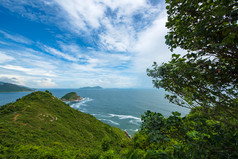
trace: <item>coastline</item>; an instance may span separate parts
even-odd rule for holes
[[[26,92],[34,92],[36,90],[32,90],[30,91],[16,91],[4,92],[0,92],[1,93],[13,93]]]

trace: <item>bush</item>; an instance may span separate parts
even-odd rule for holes
[[[109,150],[110,148],[110,142],[112,142],[108,139],[104,139],[103,138],[102,143],[101,147],[102,145],[102,150],[105,151]]]

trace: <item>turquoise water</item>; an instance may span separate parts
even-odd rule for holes
[[[69,89],[47,89],[54,95],[59,98],[68,93],[73,91],[85,99],[79,102],[74,102],[68,103],[71,107],[92,115],[103,122],[108,124],[119,128],[126,131],[133,136],[134,133],[140,128],[141,120],[140,121],[141,116],[145,111],[149,110],[160,113],[167,117],[171,114],[172,111],[177,111],[184,115],[188,114],[189,110],[185,108],[180,107],[168,102],[168,100],[164,99],[165,91],[161,89],[160,90],[156,89],[113,89],[91,90]],[[15,93],[0,93],[0,105],[7,104],[5,103],[13,102],[17,99],[30,93],[31,92],[17,92]]]

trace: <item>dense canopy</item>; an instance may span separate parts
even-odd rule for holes
[[[166,25],[169,30],[168,34],[166,37],[166,42],[172,50],[178,47],[180,47],[188,51],[186,55],[182,57],[179,55],[174,54],[169,62],[158,66],[155,62],[152,69],[148,71],[148,75],[152,77],[155,87],[161,87],[173,94],[165,96],[171,101],[181,106],[192,108],[191,107],[201,106],[205,108],[214,108],[215,118],[217,114],[223,117],[218,119],[237,128],[238,96],[238,32],[237,13],[238,15],[237,1],[231,0],[223,0],[211,1],[167,1],[168,5],[167,4],[168,21]]]

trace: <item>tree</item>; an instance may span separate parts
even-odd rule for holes
[[[210,0],[206,1],[198,0],[180,0],[172,1],[166,0],[167,5],[168,21],[166,25],[170,30],[170,31],[166,37],[166,42],[170,47],[172,51],[175,47],[180,47],[186,50],[191,51],[198,51],[200,55],[213,55],[218,58],[222,58],[230,60],[238,59],[238,42],[238,26],[237,22],[238,18],[238,2],[235,0]]]
[[[173,112],[172,115],[165,119],[162,114],[148,111],[142,117],[142,121],[141,130],[133,137],[134,147],[135,150],[141,149],[140,150],[144,151],[144,156],[151,154],[156,157],[153,158],[162,158],[166,159],[171,158],[181,158],[185,159],[196,158],[212,158],[220,159],[227,158],[234,159],[238,157],[238,147],[236,146],[238,143],[238,136],[237,129],[233,129],[232,127],[226,126],[222,123],[213,120],[211,116],[206,113],[202,113],[204,108],[200,107],[195,107],[197,108],[192,108],[191,112],[187,116],[183,117],[180,116],[181,114],[177,112]],[[133,151],[133,153],[137,153],[139,151]]]
[[[127,154],[128,158],[159,158],[182,158],[186,159],[195,158],[237,158],[238,130],[238,45],[238,7],[238,2],[234,0],[210,0],[206,1],[190,0],[176,0],[172,1],[166,0],[168,13],[168,21],[166,27],[170,30],[166,36],[166,42],[172,51],[179,46],[189,52],[183,57],[177,54],[173,54],[170,61],[159,66],[155,61],[153,68],[147,70],[148,75],[152,77],[154,86],[158,88],[163,88],[171,93],[165,96],[172,102],[180,106],[186,107],[191,109],[190,113],[182,118],[178,112],[173,112],[171,117],[164,118],[162,114],[148,111],[142,117],[141,129],[133,136],[134,149]]]
[[[166,36],[166,43],[170,48],[172,52],[177,46],[188,51],[188,53],[182,57],[176,54],[172,54],[172,60],[159,66],[155,62],[153,68],[147,70],[148,75],[152,77],[154,86],[158,88],[163,88],[167,91],[171,92],[171,94],[166,96],[170,101],[181,106],[190,108],[200,106],[202,106],[204,111],[209,111],[215,119],[233,127],[238,128],[238,42],[238,7],[238,2],[234,0],[217,0],[201,1],[183,0],[170,1],[166,0],[167,5],[168,21],[166,24],[167,28],[170,30]]]

